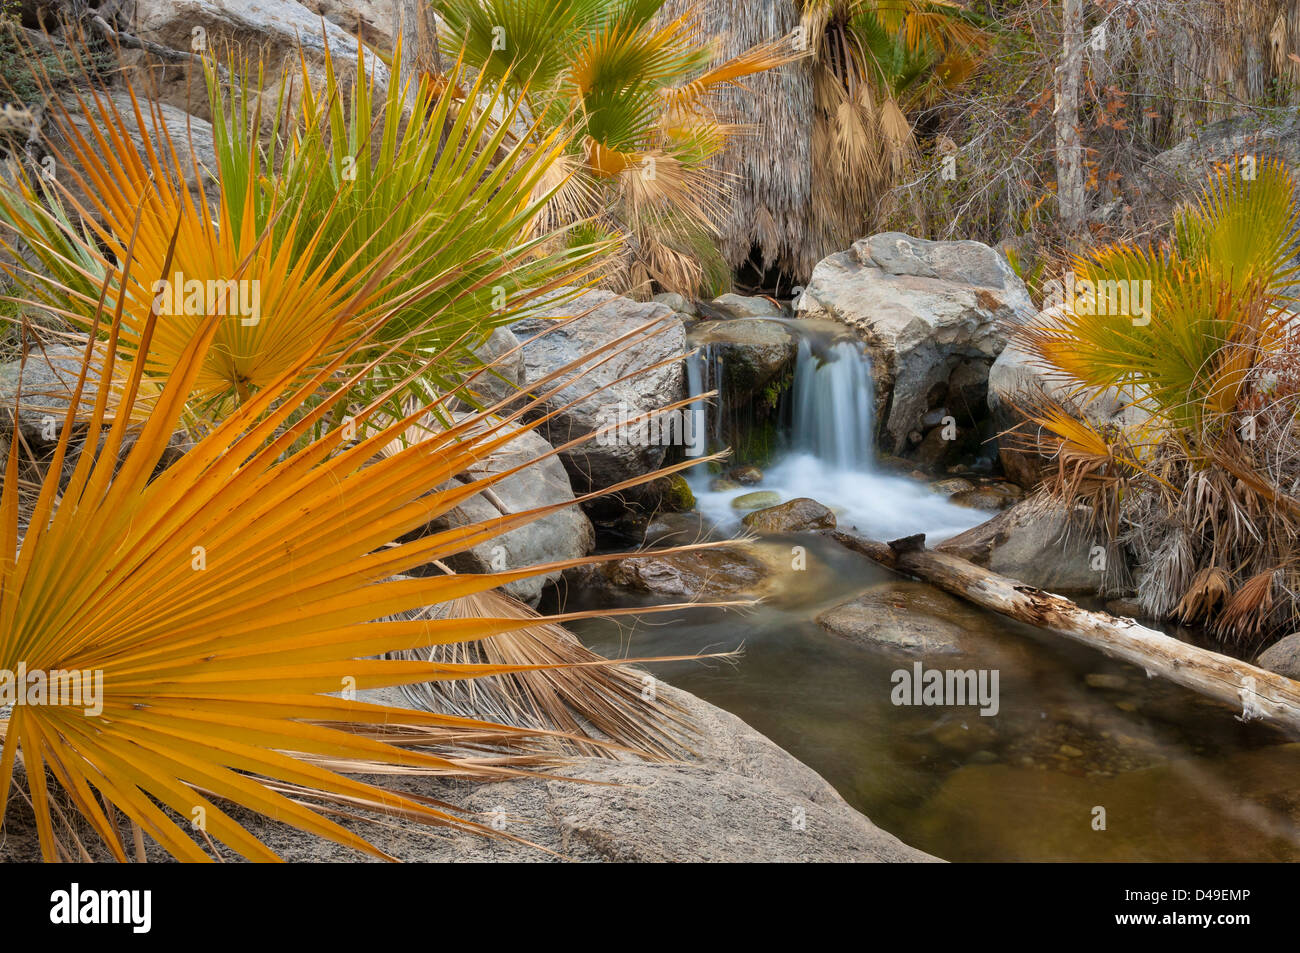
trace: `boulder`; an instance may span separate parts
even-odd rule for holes
[[[932,242],[897,233],[883,233],[856,242],[852,248],[821,260],[795,307],[800,318],[833,318],[853,328],[867,344],[876,381],[878,418],[883,422],[885,448],[896,455],[909,447],[909,434],[922,429],[922,420],[929,410],[945,405],[951,391],[964,404],[976,399],[992,361],[1006,344],[1005,325],[1025,321],[1036,312],[1023,284],[1000,254],[978,242]]]
[[[482,343],[473,349],[474,356],[485,365],[485,369],[467,384],[467,388],[483,406],[489,406],[518,392],[524,381],[523,355],[517,338],[505,326],[494,329]]]
[[[644,545],[649,546],[659,546],[663,547],[687,545],[709,539],[714,529],[714,524],[697,511],[683,512],[668,512],[659,512],[647,522],[644,532]]]
[[[776,534],[836,528],[836,517],[831,510],[811,498],[797,498],[788,502],[749,513],[741,520],[744,526],[758,533]]]
[[[366,43],[388,50],[392,44],[392,35],[396,21],[396,0],[298,0],[312,13],[322,17],[340,28],[350,36],[355,36],[359,31]],[[411,41],[407,39],[404,45],[408,45]]]
[[[698,732],[679,762],[661,763],[576,757],[541,778],[486,782],[458,781],[426,776],[371,779],[396,789],[457,806],[481,824],[499,818],[518,841],[444,828],[431,837],[428,828],[396,822],[381,825],[338,819],[391,855],[409,862],[901,862],[934,862],[938,859],[904,844],[848,805],[828,782],[738,718],[660,682],[655,690],[665,702],[681,707]],[[232,816],[287,861],[353,863],[371,858],[242,809],[232,809]],[[23,799],[13,798],[6,821],[6,836],[0,846],[0,861],[36,861],[41,858],[31,813]],[[365,700],[407,707],[395,690],[363,693]],[[94,837],[84,838],[95,860],[109,859]],[[145,846],[150,862],[167,859],[150,839]]]
[[[653,301],[664,305],[674,312],[691,317],[695,317],[695,307],[692,302],[677,292],[665,292],[656,294],[652,297]]]
[[[768,298],[759,296],[751,297],[729,293],[716,298],[711,302],[713,306],[738,318],[784,317],[784,312],[780,305]]]
[[[156,104],[157,118],[142,108],[146,130],[149,134],[151,148],[166,154],[173,147],[185,181],[196,201],[200,196],[200,181],[209,201],[213,200],[218,191],[218,170],[211,123],[206,120],[164,101]],[[121,116],[141,159],[147,155],[142,131],[136,120],[130,95],[124,88],[109,90],[106,98]],[[66,97],[64,103],[73,124],[82,136],[89,138],[90,126],[72,97]],[[58,178],[88,209],[88,198],[69,174]],[[56,126],[52,134],[52,144],[66,156],[70,145],[61,139]]]
[[[1284,637],[1264,651],[1256,661],[1259,666],[1289,678],[1300,680],[1300,633],[1294,633]]]
[[[732,499],[731,508],[742,511],[748,511],[771,507],[780,503],[781,498],[779,492],[770,491],[756,491],[743,494]]]
[[[180,52],[209,50],[223,56],[227,50],[265,66],[269,95],[273,96],[282,68],[298,78],[304,61],[313,83],[323,79],[326,56],[331,57],[344,82],[348,73],[355,74],[358,60],[358,44],[354,34],[329,19],[321,19],[325,9],[313,10],[295,0],[135,0],[132,27],[136,36]],[[161,100],[210,119],[201,76],[190,78],[184,64],[153,71]],[[387,88],[389,71],[377,55],[368,49],[364,53],[367,71],[380,91]],[[321,7],[341,7],[339,0],[323,0]],[[391,0],[379,0],[389,8],[387,15],[391,17]]]
[[[1125,192],[1139,221],[1162,227],[1171,220],[1174,206],[1197,197],[1215,170],[1239,163],[1249,156],[1258,164],[1269,158],[1281,158],[1293,169],[1300,167],[1300,120],[1292,114],[1278,122],[1268,122],[1254,116],[1235,117],[1208,124],[1173,147],[1155,156],[1133,176]]]
[[[11,433],[14,408],[21,388],[21,404],[18,410],[18,425],[23,438],[33,444],[49,444],[56,441],[75,388],[84,353],[81,347],[60,346],[30,350],[25,363],[20,360],[0,365],[0,428]],[[79,407],[88,414],[94,406],[97,390],[93,378],[83,390]]]
[[[521,320],[508,327],[523,345],[524,382],[527,387],[576,360],[590,356],[589,362],[568,376],[588,372],[553,397],[548,406],[560,412],[544,425],[546,437],[555,447],[623,420],[631,419],[683,398],[684,379],[682,363],[675,359],[687,350],[683,322],[664,304],[636,302],[603,290],[589,290],[577,295],[558,291],[542,297]],[[562,453],[562,459],[577,491],[598,490],[657,469],[663,463],[669,442],[684,442],[684,426],[688,415],[684,411],[661,418],[664,426],[620,428]],[[609,351],[590,358],[600,347],[649,325],[641,340],[612,357]],[[575,320],[560,325],[557,321],[577,316]]]
[[[1069,516],[1064,508],[1041,497],[1031,497],[1012,506],[986,522],[939,544],[936,550],[954,554],[990,570],[1032,586],[1063,594],[1098,592],[1108,575],[1104,570],[1093,568],[1097,563],[1095,548],[1101,542],[1090,539]]]
[[[977,611],[956,599],[924,583],[900,581],[874,587],[818,616],[816,622],[832,634],[857,644],[923,656],[962,653],[970,650],[966,634],[984,628],[984,620]]]
[[[721,381],[708,381],[707,388],[721,390],[724,407],[738,407],[747,404],[771,382],[792,368],[797,352],[797,341],[787,326],[780,322],[758,319],[738,319],[723,321],[703,321],[693,326],[687,336],[690,348],[700,348],[709,366],[719,368]]]
[[[445,560],[453,571],[478,573],[511,570],[549,562],[577,558],[591,553],[596,545],[593,526],[578,505],[572,505],[490,540]],[[478,465],[470,476],[477,479],[512,468],[533,458],[538,461],[490,488],[510,514],[575,499],[565,467],[553,456],[537,460],[552,449],[539,434],[523,430],[514,439]],[[496,518],[503,514],[494,503],[480,493],[430,523],[425,529],[406,538],[411,538]],[[512,582],[503,588],[509,595],[535,606],[545,586],[561,577],[559,571]]]

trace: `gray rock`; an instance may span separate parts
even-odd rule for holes
[[[175,50],[190,51],[200,36],[207,49],[223,54],[228,50],[265,66],[269,87],[267,95],[272,97],[282,68],[298,77],[304,61],[313,83],[323,78],[326,58],[331,58],[342,80],[357,71],[358,45],[354,35],[330,20],[295,0],[135,0],[133,26],[137,36]],[[184,69],[172,68],[156,79],[163,101],[206,117],[207,99],[200,80],[198,94],[187,86]],[[378,90],[387,89],[389,70],[373,51],[365,50],[366,67]],[[392,0],[379,0],[391,7]],[[327,6],[340,5],[333,0]]]
[[[180,170],[191,193],[197,201],[200,195],[200,181],[210,202],[217,193],[218,170],[211,123],[164,101],[156,104],[157,120],[147,111],[143,111],[145,128],[149,135],[151,147],[168,155],[170,147],[175,149]],[[144,134],[136,120],[130,96],[125,89],[109,90],[106,98],[120,114],[141,159],[146,157]],[[89,135],[90,125],[76,105],[75,98],[67,97],[64,101],[73,125],[83,137]],[[61,175],[58,180],[68,187],[86,208],[91,208],[83,191],[70,175]],[[56,146],[66,155],[70,155],[70,145],[59,136],[57,128],[53,134]],[[195,173],[196,163],[199,173]]]
[[[359,30],[366,42],[377,45],[385,49],[390,48],[396,19],[395,10],[395,0],[298,0],[312,13],[323,17],[353,37]],[[440,37],[442,25],[439,21]],[[407,39],[408,48],[411,40]]]
[[[926,412],[946,398],[953,372],[965,367],[957,382],[965,401],[982,385],[983,370],[1006,344],[1004,326],[1026,320],[1036,313],[1024,285],[999,253],[978,242],[930,242],[898,233],[883,233],[856,242],[850,250],[829,256],[816,266],[809,284],[795,305],[799,316],[833,318],[855,329],[867,344],[876,378],[878,410],[889,409],[884,422],[887,449],[896,454],[906,449],[908,433],[917,429]]]
[[[1072,523],[1064,509],[1038,497],[1031,497],[1012,506],[986,522],[939,544],[936,549],[958,555],[990,570],[1039,588],[1064,594],[1098,592],[1108,575],[1092,568],[1094,542]]]
[[[784,313],[780,306],[767,298],[758,296],[750,297],[729,293],[717,298],[711,303],[716,307],[732,314],[737,318],[783,317]]]
[[[453,571],[478,573],[509,570],[585,556],[595,549],[594,528],[579,506],[575,504],[505,533],[446,560]],[[555,456],[537,459],[550,452],[551,447],[540,435],[527,430],[481,463],[470,475],[477,480],[536,458],[537,462],[491,487],[493,491],[510,514],[575,499],[566,471]],[[503,513],[480,493],[430,523],[418,536],[497,518]],[[561,577],[559,571],[516,581],[503,587],[507,593],[524,602],[536,605],[545,586]]]
[[[1258,665],[1288,678],[1300,680],[1300,633],[1294,633],[1284,637],[1264,651],[1258,658]]]
[[[1126,191],[1140,220],[1162,224],[1170,221],[1174,206],[1197,196],[1217,169],[1252,155],[1258,165],[1271,157],[1281,158],[1293,169],[1300,165],[1300,120],[1293,115],[1278,123],[1261,122],[1258,118],[1247,116],[1225,119],[1205,126],[1173,147],[1154,157],[1135,176]]]
[[[776,534],[836,528],[836,517],[830,509],[810,498],[802,497],[778,505],[751,512],[742,519],[744,526],[758,533]]]
[[[653,301],[664,305],[674,312],[694,317],[696,312],[695,305],[680,294],[675,292],[656,293],[652,298]]]
[[[524,367],[522,350],[516,337],[506,327],[498,327],[472,352],[486,367],[467,383],[467,388],[483,406],[490,406],[518,392],[524,381]]]
[[[470,812],[479,823],[503,816],[506,833],[520,837],[526,844],[450,829],[431,836],[427,828],[404,824],[366,825],[340,820],[394,857],[411,862],[693,862],[933,862],[938,859],[908,846],[850,807],[825,780],[734,716],[661,682],[656,689],[664,700],[682,706],[699,733],[681,762],[664,764],[578,758],[554,772],[565,777],[484,783],[426,778],[384,778],[386,786],[447,802]],[[358,862],[370,858],[238,808],[231,815],[286,860],[302,862]],[[25,801],[13,798],[0,851],[0,861],[39,860],[35,829]],[[367,693],[367,700],[403,705],[395,692]],[[150,861],[167,859],[150,840],[146,850]]]
[[[525,318],[508,327],[523,343],[524,381],[527,386],[629,333],[652,325],[645,338],[611,358],[610,351],[590,359],[588,374],[563,389],[547,406],[563,410],[545,426],[545,436],[556,446],[611,425],[620,419],[631,419],[683,398],[683,363],[671,360],[687,350],[683,322],[662,304],[637,302],[600,290],[589,290],[566,300],[559,291],[542,297]],[[667,440],[682,438],[680,426],[672,436],[664,425],[655,444],[650,428],[624,434],[614,431],[560,455],[577,491],[598,490],[657,469],[664,461]],[[581,316],[569,323],[557,324],[556,319]],[[685,413],[679,413],[674,421],[684,423]],[[670,361],[665,366],[648,369],[663,361]],[[612,383],[631,374],[628,380]]]
[[[646,524],[644,542],[648,546],[681,546],[708,539],[714,528],[714,524],[696,510],[689,512],[659,512]]]
[[[0,428],[11,433],[12,414],[21,389],[21,403],[18,414],[19,431],[29,443],[48,444],[56,441],[74,392],[84,353],[83,348],[67,346],[31,349],[25,363],[16,361],[0,365]],[[84,414],[93,410],[97,389],[94,378],[88,380],[81,396],[80,407]]]
[[[874,587],[856,597],[821,614],[815,621],[832,634],[855,643],[916,655],[953,654],[966,652],[970,648],[966,634],[984,626],[979,614],[961,602],[923,583],[902,581]]]

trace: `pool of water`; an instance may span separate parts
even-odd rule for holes
[[[653,667],[655,675],[737,715],[828,779],[851,804],[911,845],[952,861],[1227,861],[1300,859],[1300,746],[1272,728],[1239,722],[1230,709],[1061,638],[963,605],[964,655],[918,656],[847,641],[825,631],[815,620],[820,613],[873,587],[897,585],[898,576],[820,536],[805,535],[761,543],[785,554],[795,545],[807,548],[807,568],[785,572],[764,604],[741,612],[700,609],[643,617],[637,624],[595,619],[574,627],[586,644],[610,656],[697,653],[742,649],[736,660],[668,663]],[[980,669],[999,673],[997,715],[981,716],[975,707],[894,705],[895,674],[919,659],[926,668]],[[569,591],[565,608],[654,604],[641,595]]]

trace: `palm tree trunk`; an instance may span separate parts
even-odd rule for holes
[[[1057,187],[1058,209],[1063,229],[1072,236],[1078,236],[1083,229],[1085,210],[1083,167],[1083,153],[1079,129],[1079,97],[1082,81],[1083,45],[1082,0],[1062,0],[1062,55],[1056,74],[1056,106],[1055,111]]]
[[[437,23],[430,0],[395,0],[393,39],[395,46],[399,36],[402,40],[403,52],[401,73],[397,80],[404,85],[415,82],[421,72],[442,73],[441,62],[438,48]]]

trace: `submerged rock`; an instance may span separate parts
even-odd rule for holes
[[[679,596],[712,596],[755,592],[764,586],[772,576],[772,568],[756,552],[738,545],[685,552],[653,552],[602,565],[602,575],[606,584],[651,593]]]
[[[972,648],[966,634],[983,628],[983,618],[974,610],[952,597],[923,583],[904,581],[877,586],[821,614],[815,621],[832,634],[858,644],[880,647],[918,655],[962,653]]]
[[[744,526],[759,533],[777,534],[836,528],[836,515],[828,508],[812,499],[804,497],[749,513],[741,520]]]

